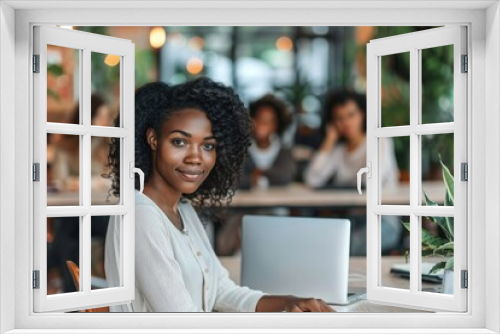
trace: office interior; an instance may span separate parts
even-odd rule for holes
[[[215,251],[236,282],[240,280],[241,234],[241,216],[248,214],[277,215],[297,217],[346,218],[351,221],[350,278],[358,288],[366,285],[366,198],[358,194],[355,184],[337,184],[333,175],[321,186],[309,186],[304,177],[309,165],[325,139],[325,125],[322,117],[328,97],[335,92],[348,91],[366,97],[366,45],[370,40],[433,28],[396,26],[387,27],[293,26],[202,27],[94,26],[66,28],[132,40],[135,45],[135,88],[149,82],[162,81],[174,86],[202,75],[234,88],[246,106],[268,94],[281,101],[286,108],[287,126],[279,136],[282,145],[290,150],[296,168],[288,181],[274,184],[261,178],[238,189],[229,208],[214,212],[205,219],[206,229]],[[81,60],[75,50],[53,46],[47,49],[47,122],[77,123],[80,116],[78,79]],[[74,205],[79,203],[79,168],[80,144],[78,136],[47,134],[47,191],[48,205]],[[48,294],[68,293],[77,289],[66,262],[70,260],[78,265],[80,235],[78,218],[47,218],[48,280]],[[426,124],[453,121],[453,85],[446,84],[453,81],[453,48],[442,47],[430,50],[422,65],[426,72],[422,101],[427,104],[422,119]],[[92,106],[92,125],[112,126],[119,114],[120,88],[120,57],[92,52],[91,64]],[[409,125],[409,53],[382,57],[382,126]],[[453,134],[422,136],[422,185],[427,197],[434,203],[446,206],[446,189],[442,174],[445,167],[453,175]],[[406,217],[392,216],[387,218],[394,228],[380,256],[385,258],[386,286],[402,287],[410,285],[402,272],[390,273],[394,266],[406,263],[409,250],[409,234],[405,227]],[[390,144],[396,166],[392,174],[396,182],[382,189],[382,204],[409,204],[409,137],[395,137]],[[108,163],[109,139],[96,137],[92,141],[92,205],[107,205],[116,203],[120,200],[111,194]],[[108,216],[92,217],[92,289],[108,288],[104,266],[104,245]],[[428,217],[421,223],[431,236],[445,237],[432,218]],[[436,292],[441,288],[439,278],[430,277],[427,286]]]

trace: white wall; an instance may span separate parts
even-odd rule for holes
[[[15,215],[14,189],[15,155],[14,139],[15,135],[14,98],[15,92],[14,87],[15,73],[15,11],[9,6],[4,3],[0,3],[0,104],[0,220],[9,224],[0,224],[0,270],[1,274],[0,279],[0,333],[14,328],[14,294],[15,290],[14,271],[14,258],[9,250],[14,249]]]
[[[492,284],[486,285],[486,306],[487,312],[486,327],[495,332],[500,332],[500,312],[498,300],[500,299],[500,275],[498,263],[500,259],[500,248],[498,243],[500,232],[499,224],[500,220],[500,175],[499,171],[500,163],[500,93],[491,87],[499,87],[500,75],[500,25],[499,21],[500,11],[500,5],[496,3],[487,9],[486,18],[486,57],[487,71],[494,74],[486,77],[486,131],[485,154],[486,158],[485,165],[485,174],[487,178],[485,218],[495,223],[487,225],[485,258],[486,262],[486,274]],[[498,261],[496,266],[489,265],[492,261]]]

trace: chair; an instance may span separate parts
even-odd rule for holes
[[[66,263],[69,271],[72,277],[77,291],[79,291],[79,267],[72,261],[67,259]],[[88,309],[80,311],[81,312],[109,312],[109,307],[100,307],[98,308]]]

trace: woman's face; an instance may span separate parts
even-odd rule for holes
[[[273,134],[277,132],[278,122],[276,115],[270,107],[260,107],[256,112],[253,119],[254,131],[254,136],[256,140],[266,140]]]
[[[364,115],[363,113],[355,102],[349,99],[345,104],[334,107],[332,111],[332,120],[339,133],[340,136],[344,137],[348,140],[355,138],[360,135],[364,133]]]
[[[106,105],[102,105],[97,109],[96,114],[92,120],[92,125],[101,126],[110,126],[111,124],[111,112],[108,106]]]
[[[215,149],[216,141],[212,131],[211,123],[204,112],[197,109],[188,108],[179,111],[170,116],[168,120],[163,123],[161,137],[149,142],[156,158],[153,161],[153,168],[165,182],[169,187],[182,194],[190,194],[196,191],[203,182],[208,176],[215,164],[216,160],[216,151]]]

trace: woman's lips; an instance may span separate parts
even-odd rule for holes
[[[182,178],[186,181],[189,182],[195,182],[199,181],[202,177],[203,175],[203,171],[195,171],[181,170],[177,170],[177,171],[181,177]]]

